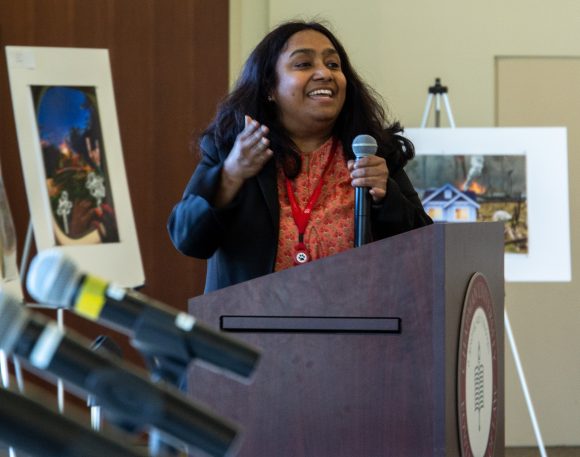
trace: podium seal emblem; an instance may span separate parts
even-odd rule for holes
[[[458,374],[458,414],[461,457],[491,457],[493,454],[497,428],[498,386],[498,360],[493,301],[485,275],[476,272],[470,280],[465,299],[460,330]]]

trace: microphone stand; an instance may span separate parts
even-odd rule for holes
[[[152,382],[156,383],[163,381],[183,390],[185,383],[187,371],[187,363],[170,357],[162,356],[149,355],[142,353],[149,371]],[[179,455],[181,451],[164,439],[163,435],[158,429],[152,428],[149,433],[148,449],[150,456],[154,457],[169,456],[175,456]]]
[[[150,374],[151,381],[155,383],[165,382],[178,388],[184,391],[186,384],[187,369],[190,359],[187,360],[177,357],[168,356],[164,354],[159,354],[148,345],[140,338],[138,343],[134,337],[131,343],[137,343],[135,346],[139,351],[143,357]],[[169,443],[158,429],[152,428],[149,433],[148,448],[149,454],[153,457],[163,457],[176,456],[180,455],[181,450],[175,447],[174,442]],[[149,346],[147,347],[138,347],[140,346]]]
[[[104,335],[100,335],[95,339],[91,345],[91,350],[97,353],[105,355],[112,356],[122,359],[123,356],[121,348],[110,338]],[[97,432],[101,430],[101,407],[97,399],[94,395],[89,395],[87,399],[87,405],[90,409],[91,428]]]
[[[179,387],[185,378],[187,365],[184,361],[178,360],[171,360],[171,358],[158,355],[154,353],[155,351],[149,349],[149,345],[142,345],[147,347],[138,348],[145,361],[147,367],[149,371],[152,382],[156,383],[163,381]],[[152,428],[149,433],[149,440],[148,447],[149,455],[153,457],[166,457],[179,455],[180,451],[173,446],[166,443],[159,430]],[[123,355],[120,347],[110,338],[101,334],[92,343],[91,348],[94,352],[115,357],[121,359]],[[101,407],[96,397],[90,394],[86,405],[90,407],[91,427],[96,431],[101,431]],[[133,432],[131,424],[127,424],[110,417],[109,419],[119,427],[129,432]]]

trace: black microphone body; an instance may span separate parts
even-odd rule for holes
[[[138,428],[144,425],[150,425],[179,441],[203,450],[211,455],[220,457],[227,454],[237,437],[237,430],[232,425],[185,398],[176,390],[160,384],[153,384],[145,376],[116,357],[99,354],[90,350],[89,344],[79,336],[59,330],[56,324],[39,314],[30,312],[9,296],[0,292],[0,350],[23,359],[42,374],[47,373],[64,380],[77,393],[94,395],[104,410],[111,414],[114,422],[121,422]]]
[[[209,364],[246,378],[252,375],[259,357],[258,351],[243,343],[217,332],[185,313],[178,313],[162,303],[136,291],[123,288],[122,295],[116,286],[110,284],[105,291],[105,302],[99,317],[99,321],[130,336],[134,347],[145,354],[151,354],[157,357],[166,357],[174,361],[180,361],[185,367],[193,359],[197,358]],[[79,293],[83,287],[84,276],[78,285]],[[75,300],[69,306],[74,306]]]
[[[369,188],[363,187],[355,187],[354,235],[355,233],[354,246],[359,247],[372,241],[371,211],[372,207],[372,198],[369,192]],[[371,155],[375,155],[378,147],[376,140],[371,135],[359,135],[353,140],[352,149],[357,161],[364,157]]]
[[[130,336],[132,345],[145,354],[158,358],[163,357],[186,368],[189,362],[196,358],[216,367],[246,378],[251,377],[259,358],[259,351],[246,344],[214,330],[200,322],[187,313],[177,312],[170,307],[139,292],[119,287],[114,284],[78,271],[75,264],[58,249],[41,251],[32,261],[27,278],[28,291],[37,301],[58,307],[63,307],[90,319],[99,321]]]
[[[371,202],[372,198],[368,188],[360,187],[355,187],[355,224],[354,228],[355,234],[354,246],[359,247],[372,241],[372,235],[370,218],[371,210]]]
[[[80,424],[70,417],[58,413],[45,406],[37,401],[11,391],[2,389],[0,393],[0,440],[8,445],[33,456],[46,457],[143,457],[146,455],[124,444],[116,437],[96,432]]]

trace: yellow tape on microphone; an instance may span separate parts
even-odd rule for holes
[[[79,291],[78,297],[74,307],[76,313],[92,320],[96,320],[98,319],[106,301],[106,294],[105,294],[108,283],[103,280],[93,277],[87,275],[84,279],[81,287]]]

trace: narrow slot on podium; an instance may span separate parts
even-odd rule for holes
[[[401,319],[389,317],[305,317],[283,316],[244,316],[222,315],[220,319],[220,330],[231,332],[272,332],[323,333],[401,333]]]

